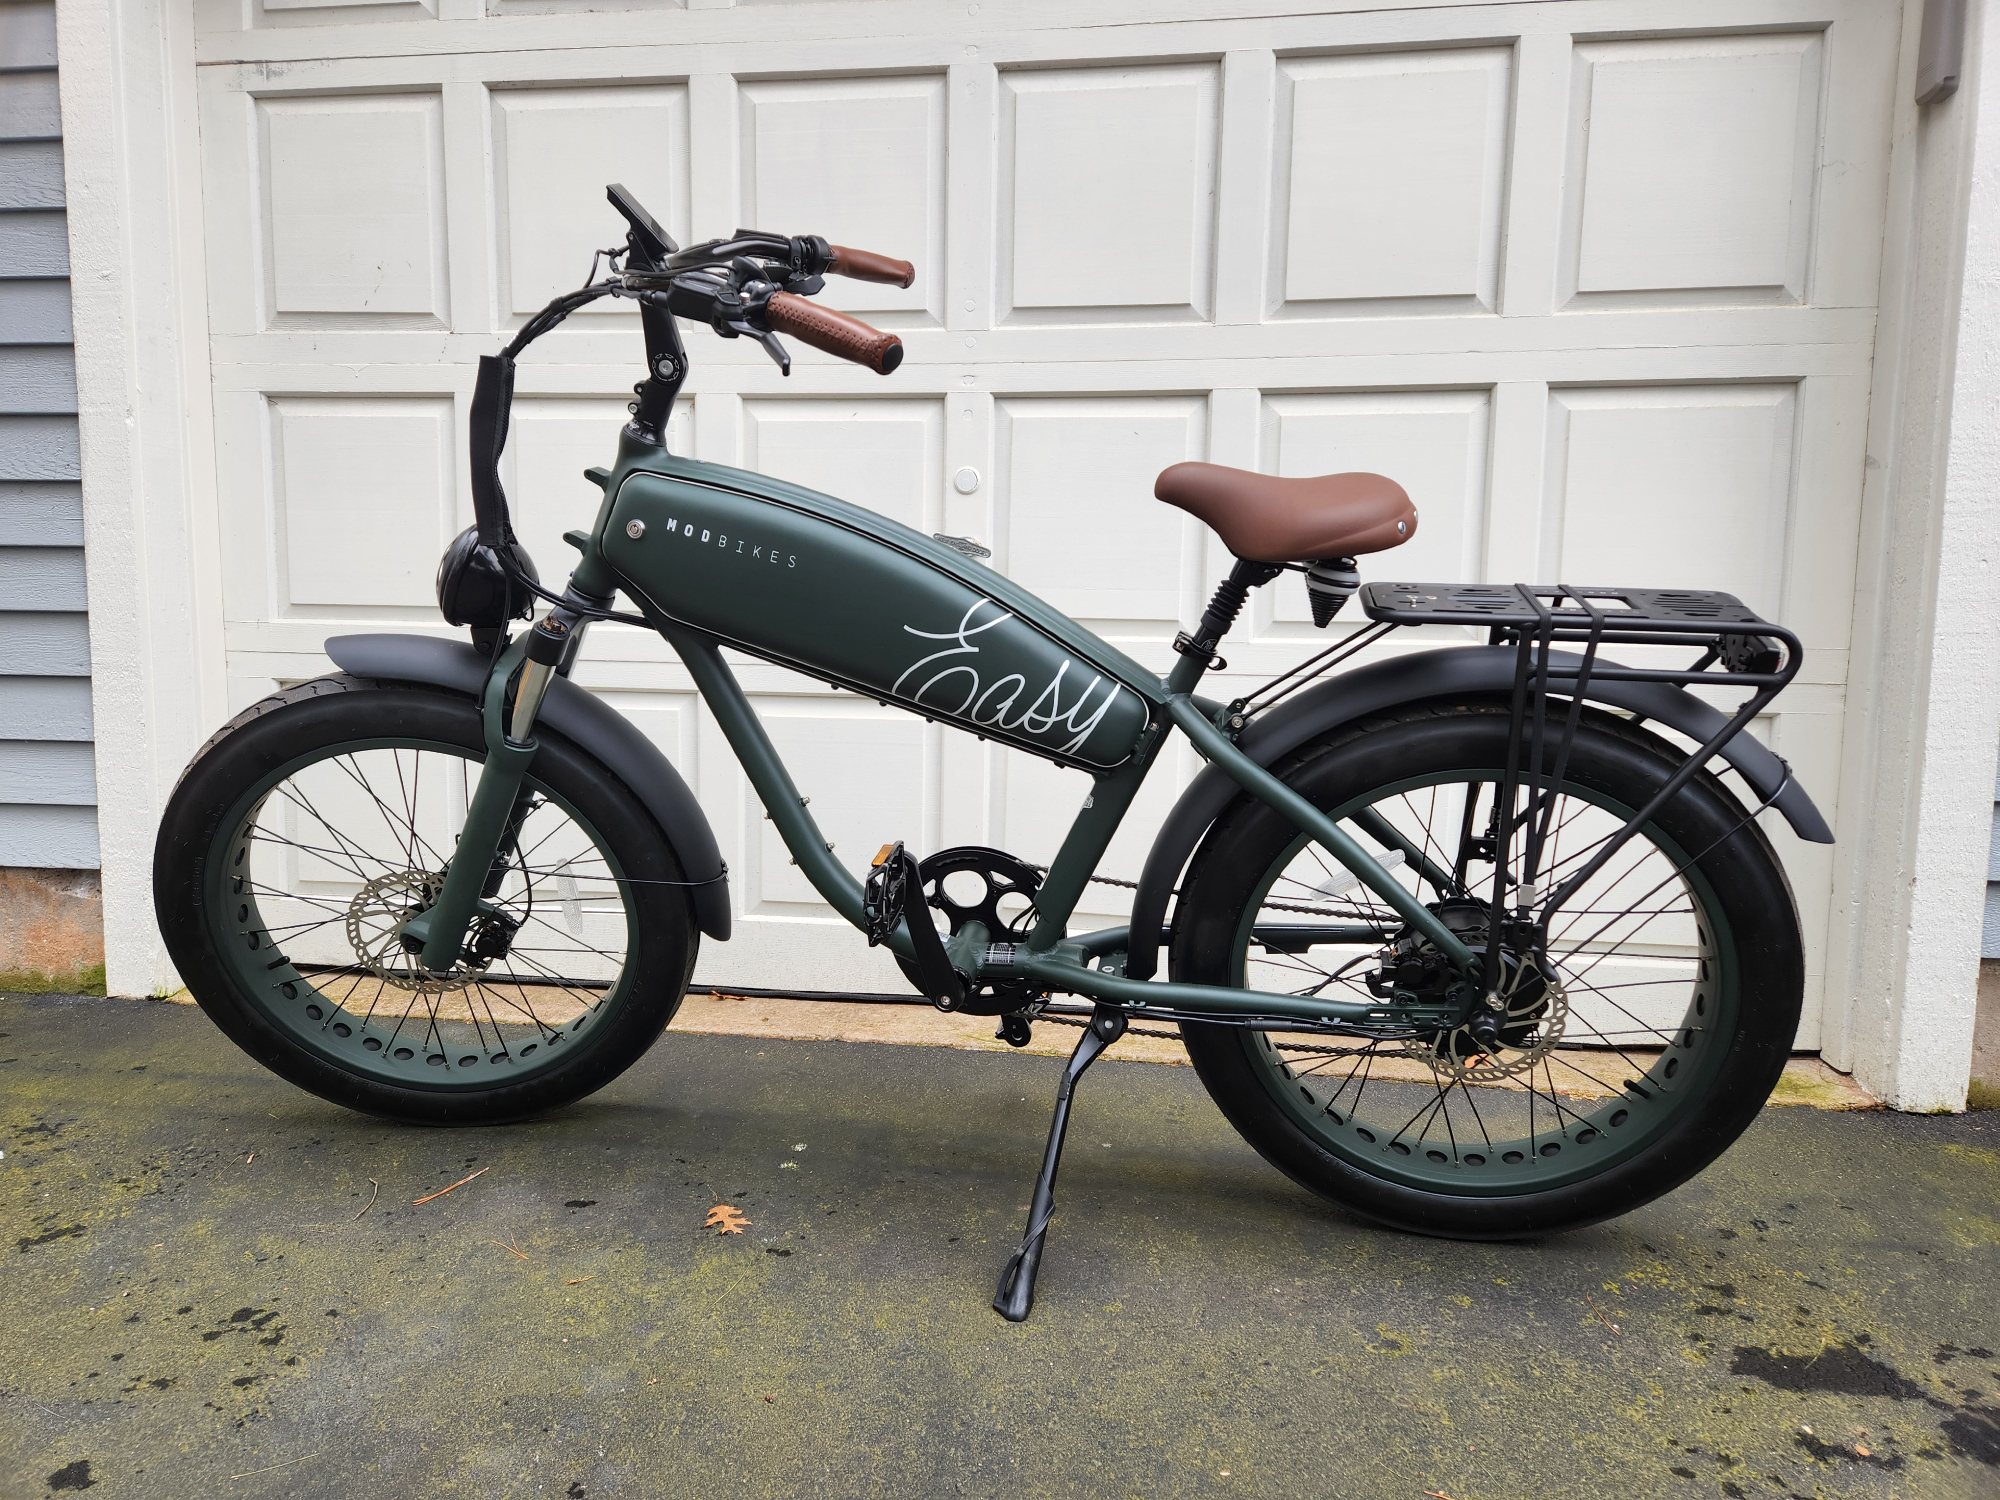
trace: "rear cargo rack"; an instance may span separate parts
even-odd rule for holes
[[[1462,625],[1488,628],[1490,644],[1581,643],[1590,648],[1610,644],[1684,647],[1704,653],[1687,668],[1638,668],[1604,662],[1592,663],[1587,674],[1604,680],[1696,683],[1780,689],[1796,675],[1803,654],[1796,635],[1762,618],[1731,594],[1711,591],[1557,585],[1482,585],[1370,582],[1359,591],[1363,610],[1370,619],[1392,625]],[[1548,674],[1553,679],[1575,679],[1579,663],[1551,662]]]
[[[1796,675],[1802,663],[1802,646],[1794,633],[1762,618],[1731,594],[1709,591],[1564,585],[1484,585],[1372,582],[1360,589],[1361,607],[1378,632],[1422,624],[1484,627],[1490,644],[1517,647],[1507,763],[1488,840],[1497,869],[1489,932],[1545,935],[1548,919],[1706,764],[1751,723]],[[1718,730],[1686,757],[1653,797],[1580,868],[1543,895],[1542,865],[1553,813],[1591,680],[1746,688],[1748,694]],[[1600,647],[1617,644],[1691,649],[1700,653],[1687,667],[1632,667],[1599,658]],[[1484,983],[1489,991],[1497,984],[1501,942],[1486,949]],[[1522,859],[1511,879],[1511,847],[1518,838]],[[1559,645],[1581,646],[1581,651],[1557,651]]]

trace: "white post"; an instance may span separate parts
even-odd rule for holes
[[[1887,1042],[1882,1093],[1900,1109],[1962,1109],[1969,1081],[1996,756],[2000,743],[2000,28],[1971,18],[1967,40],[1966,72],[1974,86],[1960,96],[1976,113],[1970,124],[1966,233],[1949,403],[1929,656],[1929,692],[1910,850],[1911,898],[1901,990]]]
[[[187,758],[224,718],[225,689],[207,340],[191,0],[57,0],[58,56],[71,258],[108,988],[112,994],[153,995],[178,985],[156,929],[151,896],[152,849],[161,808]]]
[[[1871,470],[1854,630],[1855,652],[1842,795],[1847,877],[1839,893],[1854,918],[1844,1007],[1827,1038],[1827,1057],[1892,1107],[1920,1112],[1962,1109],[1969,1081],[1992,787],[2000,725],[2000,419],[2000,34],[1977,7],[1968,17],[1963,80],[1957,93],[1918,111],[1912,102],[1916,8],[1907,18],[1892,188],[1869,446]]]

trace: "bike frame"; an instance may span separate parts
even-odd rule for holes
[[[1064,1074],[1021,1248],[1007,1264],[993,1306],[1013,1322],[1027,1317],[1054,1205],[1053,1185],[1077,1080],[1134,1018],[1419,1043],[1456,1064],[1559,1042],[1562,1018],[1542,1028],[1562,984],[1549,962],[1550,918],[1720,756],[1752,790],[1725,839],[1775,807],[1804,840],[1833,836],[1781,759],[1743,733],[1801,669],[1800,640],[1727,594],[1693,590],[1359,582],[1352,557],[1237,560],[1158,674],[976,559],[991,555],[970,539],[924,535],[869,510],[783,481],[672,455],[663,435],[689,365],[676,318],[755,341],[789,374],[781,333],[885,375],[902,362],[898,338],[807,300],[830,274],[910,285],[909,264],[805,237],[749,231],[681,250],[621,186],[606,195],[631,228],[609,274],[555,298],[479,369],[468,422],[475,525],[452,543],[438,569],[440,613],[472,631],[473,646],[391,634],[330,639],[327,653],[356,679],[419,683],[478,700],[486,753],[455,849],[427,909],[403,913],[392,934],[444,988],[460,981],[467,933],[478,922],[477,972],[520,927],[491,906],[516,860],[539,731],[585,750],[645,807],[672,867],[699,932],[721,940],[731,931],[727,870],[701,808],[666,758],[613,710],[564,681],[593,620],[650,628],[675,650],[794,859],[823,900],[874,944],[885,944],[939,1009],[1001,1014],[999,1037],[1023,1046],[1048,994],[1079,994],[1095,1004]],[[1092,786],[1041,881],[999,850],[947,850],[926,866],[896,841],[859,878],[838,862],[725,656],[727,648],[1086,773]],[[564,535],[581,555],[560,595],[544,589],[513,531],[499,474],[518,355],[572,312],[607,295],[638,302],[648,361],[612,468],[585,471],[604,493],[593,526]],[[1201,840],[1247,797],[1297,830],[1281,859],[1316,844],[1382,904],[1345,926],[1243,922],[1233,938],[1282,954],[1341,944],[1365,953],[1301,994],[1154,980],[1170,900]],[[1273,772],[1294,752],[1388,711],[1471,709],[1489,725],[1507,704],[1504,762],[1442,773],[1475,786],[1458,816],[1457,853],[1434,860],[1363,797],[1325,811]],[[1559,805],[1586,711],[1654,725],[1696,747],[1662,775],[1616,830],[1556,859]],[[1198,694],[1249,594],[1290,568],[1304,569],[1322,627],[1355,595],[1370,624],[1225,705]],[[1160,827],[1136,884],[1128,924],[1071,935],[1070,919],[1170,736],[1178,731],[1207,763]],[[1487,645],[1416,652],[1323,676],[1403,625],[1484,629]],[[1692,666],[1620,665],[1599,649],[1623,643],[1697,651]],[[952,902],[944,880],[961,869],[986,875],[980,906]],[[1373,946],[1376,964],[1346,1000],[1319,996]],[[1726,715],[1684,689],[1747,688]],[[1032,895],[1026,918],[1001,917],[996,890]],[[1648,1077],[1671,1113],[1675,1056]],[[525,633],[507,637],[538,596],[554,606]],[[1364,837],[1407,866],[1409,889],[1361,842]],[[939,938],[927,885],[958,930]],[[1467,877],[1473,860],[1491,865],[1490,896]],[[1384,1152],[1409,1150],[1354,1126],[1355,1137]],[[1496,782],[1483,834],[1476,787]],[[1536,1167],[1553,1145],[1501,1155]],[[1336,548],[1335,527],[1291,546]],[[1650,1106],[1656,1094],[1628,1079],[1625,1090]],[[1285,1043],[1293,1052],[1367,1051]],[[1519,1011],[1508,1000],[1538,970]]]
[[[710,537],[779,536],[782,558],[837,540],[844,567],[870,567],[867,619],[892,622],[862,648],[907,640],[922,654],[930,634],[897,623],[925,605],[991,604],[989,636],[1011,622],[1024,628],[1004,666],[1029,658],[1055,676],[1058,696],[1038,720],[1060,721],[1066,664],[1077,664],[1144,708],[1130,717],[1129,741],[1110,766],[1095,766],[1005,727],[1006,714],[958,723],[1092,773],[1094,783],[1036,895],[1036,925],[1022,944],[982,932],[953,946],[953,963],[970,981],[1020,979],[1135,1011],[1274,1025],[1379,1028],[1426,1018],[1410,1008],[1123,977],[1124,926],[1069,936],[1068,920],[1174,727],[1247,791],[1286,814],[1470,977],[1480,959],[1340,825],[1244,754],[1215,722],[1227,710],[1194,694],[1211,663],[1208,651],[1185,651],[1166,677],[1151,673],[1078,624],[943,544],[860,508],[762,476],[678,458],[627,430],[614,471],[592,471],[606,495],[590,534],[569,534],[582,553],[569,589],[599,600],[623,589],[681,659],[798,865],[826,903],[865,932],[863,882],[839,864],[723,653],[730,645],[951,722],[950,704],[881,686],[909,672],[907,660],[852,651],[832,662],[816,649],[829,601],[807,589],[796,568],[752,559],[745,575],[772,579],[761,592],[725,577],[706,595],[645,561],[644,538],[673,537],[669,546],[693,556]],[[471,893],[498,850],[511,806],[532,758],[532,743],[503,732],[506,684],[523,665],[526,637],[494,661],[484,696],[490,750],[444,890],[413,936],[426,937],[426,964],[447,968],[472,907]],[[732,605],[741,618],[765,621],[761,644],[686,622],[706,605]],[[851,598],[838,601],[844,640],[866,632]],[[696,529],[684,517],[703,503],[727,522]],[[908,930],[899,926],[885,941],[899,957],[913,957]],[[796,635],[768,623],[789,612],[803,623]],[[1329,941],[1354,933],[1351,927],[1325,929]]]

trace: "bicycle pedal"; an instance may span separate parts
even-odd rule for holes
[[[883,845],[875,857],[864,885],[864,915],[866,936],[870,947],[882,945],[894,930],[904,911],[907,879],[915,867],[901,841]]]
[[[899,924],[906,928],[911,948],[910,961],[919,990],[943,1011],[956,1010],[966,999],[966,980],[952,966],[928,910],[919,864],[900,841],[879,850],[864,887],[864,922],[871,947],[887,942]]]

